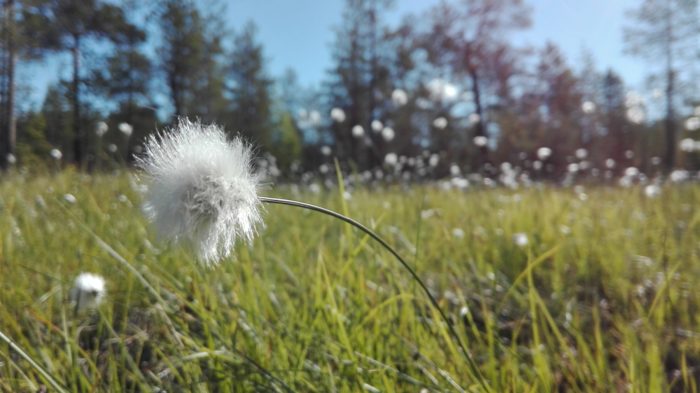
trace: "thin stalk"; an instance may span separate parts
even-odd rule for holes
[[[325,214],[333,217],[352,225],[366,234],[376,241],[393,255],[406,270],[410,273],[412,277],[420,286],[447,326],[449,332],[453,337],[457,343],[465,357],[469,366],[481,385],[487,392],[490,391],[483,377],[476,364],[463,344],[461,339],[437,301],[431,294],[427,287],[414,270],[389,244],[373,231],[357,221],[351,218],[329,209],[304,202],[297,201],[280,198],[266,197],[259,197],[260,201],[265,203],[285,205],[297,207]]]
[[[61,393],[67,392],[47,371],[36,362],[25,352],[10,338],[0,331],[0,338],[4,341],[16,352],[23,358],[42,375],[55,390]]]

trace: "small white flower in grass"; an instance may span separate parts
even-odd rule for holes
[[[524,247],[528,245],[529,241],[528,236],[524,233],[517,233],[513,235],[513,240],[516,245],[520,247]]]
[[[77,201],[76,197],[73,195],[69,193],[63,195],[63,197],[65,201],[71,204],[75,204]]]
[[[386,142],[389,142],[393,140],[395,136],[395,132],[393,128],[389,127],[385,127],[384,129],[383,127],[381,134],[383,138]]]
[[[203,264],[210,265],[229,255],[236,241],[241,238],[249,242],[253,240],[256,225],[261,222],[260,201],[257,194],[259,179],[253,172],[251,165],[252,149],[239,139],[228,140],[223,130],[215,125],[204,125],[181,118],[175,128],[148,138],[145,147],[145,154],[137,159],[137,163],[145,172],[150,183],[148,189],[144,211],[163,238],[186,245],[193,249]]]
[[[391,98],[395,106],[402,106],[404,105],[408,102],[408,98],[407,94],[404,90],[400,89],[395,89],[392,93],[392,94]]]
[[[75,306],[77,310],[81,310],[89,308],[94,308],[98,306],[104,298],[106,292],[104,279],[98,275],[90,273],[82,273],[76,277],[76,278],[70,292],[70,300]]]
[[[395,154],[397,153],[388,153],[385,157],[384,161],[386,165],[393,166],[395,166],[396,165],[398,161],[398,156]]]
[[[486,146],[488,142],[488,138],[484,136],[475,136],[473,139],[473,143],[478,147],[482,147]]]
[[[596,107],[595,103],[594,103],[590,101],[584,101],[582,104],[582,109],[584,113],[589,114],[593,113],[595,111]]]
[[[330,146],[325,145],[323,146],[322,146],[320,150],[322,155],[326,156],[330,156],[332,152],[332,150]]]
[[[616,163],[614,159],[610,158],[608,158],[607,160],[606,158],[605,164],[606,168],[607,168],[611,169],[615,167]]]
[[[377,133],[382,131],[383,127],[384,127],[382,122],[380,120],[376,120],[376,119],[371,122],[371,128],[373,132]]]
[[[695,131],[699,129],[700,129],[700,117],[694,116],[688,118],[685,122],[685,128],[690,131]]]
[[[118,149],[116,145],[112,143],[107,146],[107,150],[111,153],[116,153]]]
[[[133,126],[128,123],[124,122],[123,122],[118,125],[118,127],[119,131],[123,133],[124,135],[128,137],[132,134],[133,130]]]
[[[658,185],[654,184],[649,184],[651,185],[647,185],[644,189],[645,196],[648,198],[654,198],[658,197],[661,193],[661,189]]]
[[[108,127],[107,123],[103,121],[99,121],[96,125],[95,130],[96,135],[101,138],[103,136],[107,133],[109,127]]]
[[[330,115],[333,121],[340,123],[346,120],[346,115],[343,109],[339,108],[335,107],[337,108],[332,108]]]
[[[459,239],[464,238],[465,234],[464,230],[460,228],[455,228],[452,230],[452,234],[454,237]]]
[[[53,159],[58,161],[59,160],[62,158],[62,152],[59,150],[55,148],[50,150],[50,155]]]
[[[7,164],[12,165],[16,164],[17,161],[16,156],[11,153],[8,153],[6,156],[6,160]]]
[[[537,155],[539,159],[543,161],[550,157],[552,153],[552,151],[550,148],[546,147],[540,147],[537,151]]]
[[[364,134],[364,128],[360,125],[355,125],[352,129],[352,135],[356,138],[361,138]]]
[[[448,120],[444,117],[439,117],[433,120],[433,126],[438,129],[442,129],[446,128],[448,124]]]
[[[587,150],[583,148],[580,148],[575,151],[575,153],[576,157],[581,160],[585,159],[588,155],[588,154]]]
[[[693,152],[695,149],[695,143],[694,139],[690,138],[685,138],[680,141],[680,150],[684,152]]]

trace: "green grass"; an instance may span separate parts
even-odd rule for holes
[[[122,391],[253,391],[349,392],[368,391],[482,391],[430,301],[389,253],[343,223],[316,213],[283,206],[266,205],[265,224],[252,246],[239,245],[233,258],[212,269],[200,268],[188,252],[158,242],[139,211],[140,198],[129,174],[92,176],[67,172],[53,176],[11,176],[0,179],[0,329],[69,392]],[[666,186],[658,199],[646,199],[641,188],[588,188],[585,202],[569,189],[441,191],[431,186],[354,191],[345,208],[339,193],[295,195],[289,187],[269,188],[264,195],[294,198],[343,211],[377,231],[412,264],[449,315],[493,392],[603,391],[620,392],[698,392],[700,380],[700,185]],[[0,392],[36,391],[49,381],[8,345],[0,342]],[[73,279],[81,271],[99,273],[107,279],[108,297],[96,311],[76,313],[67,298]],[[519,248],[511,238],[519,231],[528,234],[529,245]],[[65,192],[78,198],[74,205],[63,200]],[[464,230],[463,238],[452,235],[455,227]]]

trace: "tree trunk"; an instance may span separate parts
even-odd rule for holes
[[[17,59],[17,49],[15,44],[14,17],[14,0],[6,0],[4,5],[5,7],[5,36],[4,38],[6,51],[5,55],[4,84],[5,82],[2,113],[3,112],[2,132],[0,165],[4,168],[8,167],[8,162],[7,158],[10,154],[15,155],[16,137],[16,118],[14,109],[15,105],[15,67]]]
[[[73,64],[72,96],[73,116],[73,124],[74,138],[73,142],[74,154],[74,158],[77,165],[81,168],[84,161],[84,141],[81,124],[80,107],[80,83],[79,79],[80,61],[80,35],[73,35],[74,41],[72,50]]]
[[[470,65],[468,71],[471,81],[472,92],[474,99],[476,113],[479,117],[474,128],[475,130],[474,136],[486,136],[486,132],[483,121],[483,108],[481,100],[481,93],[479,85],[478,73],[475,67]],[[480,169],[482,165],[488,161],[488,146],[478,146],[479,154],[476,160],[476,169]]]
[[[666,21],[667,33],[666,52],[666,113],[664,125],[665,127],[665,141],[666,149],[664,163],[664,169],[666,174],[670,173],[675,165],[676,141],[676,133],[674,107],[673,99],[675,92],[675,81],[673,57],[673,34],[672,11],[670,4],[667,4]]]

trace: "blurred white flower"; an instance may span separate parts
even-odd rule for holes
[[[477,136],[473,138],[473,142],[476,146],[481,147],[482,147],[486,146],[488,142],[488,138],[484,136]]]
[[[448,120],[444,117],[439,117],[433,120],[433,126],[438,129],[442,129],[446,128],[448,124]]]
[[[513,240],[516,245],[520,247],[524,247],[528,245],[529,241],[528,236],[524,233],[517,233],[513,235]]]
[[[11,153],[8,153],[5,158],[7,163],[7,164],[12,165],[16,164],[17,161],[16,156]]]
[[[345,121],[346,117],[346,115],[343,109],[339,108],[336,107],[331,110],[330,115],[332,119],[332,120],[339,123]]]
[[[383,125],[381,121],[376,119],[371,122],[371,128],[375,133],[380,132],[382,131],[383,127]]]
[[[453,176],[458,176],[461,172],[460,167],[456,164],[452,164],[450,167],[450,174]]]
[[[71,204],[75,204],[77,201],[76,197],[73,195],[69,193],[65,193],[63,197],[65,201]]]
[[[480,119],[480,118],[479,114],[475,113],[473,113],[468,116],[468,120],[471,125],[473,125],[479,123]]]
[[[670,180],[675,183],[687,181],[690,177],[690,173],[686,170],[675,170],[670,173]]]
[[[98,275],[90,273],[81,273],[76,278],[73,286],[70,291],[70,301],[73,303],[77,310],[81,310],[89,308],[94,308],[98,306],[104,298],[106,292],[104,279]]]
[[[149,137],[145,146],[145,154],[137,158],[137,165],[144,170],[149,184],[144,210],[162,238],[188,246],[195,251],[200,262],[209,266],[230,255],[237,239],[242,238],[249,242],[254,238],[256,225],[261,224],[260,203],[258,196],[259,176],[255,175],[251,166],[252,149],[238,138],[229,140],[223,130],[215,125],[205,125],[182,118],[173,129]]]
[[[644,193],[646,197],[650,198],[654,198],[658,197],[661,193],[661,189],[658,185],[654,184],[648,184],[644,189]]]
[[[392,93],[391,98],[395,106],[401,106],[405,105],[408,101],[408,97],[405,91],[401,89],[394,89]]]
[[[572,163],[567,166],[567,171],[570,173],[576,173],[578,172],[580,168],[579,164],[575,163]]]
[[[700,117],[694,116],[692,116],[685,121],[685,128],[690,131],[695,131],[699,129],[700,129]]]
[[[584,101],[582,104],[582,109],[584,113],[589,114],[593,113],[595,111],[596,107],[595,103],[594,103],[590,101]]]
[[[438,165],[439,161],[439,155],[434,153],[433,155],[432,153],[429,159],[429,164],[431,167],[435,167]]]
[[[552,152],[553,151],[549,148],[547,147],[540,147],[537,151],[537,155],[540,160],[544,161],[551,156]]]
[[[463,229],[459,228],[454,228],[452,231],[452,235],[456,238],[462,239],[465,235],[465,233]]]
[[[449,82],[441,78],[435,78],[428,82],[427,87],[430,93],[432,99],[437,100],[452,100],[456,99],[459,93],[457,87]]]
[[[62,157],[62,152],[59,150],[55,148],[53,148],[52,150],[51,148],[50,155],[51,157],[56,160],[60,160]]]
[[[691,138],[685,138],[680,141],[680,150],[684,152],[693,152],[695,149],[695,141]]]
[[[111,153],[116,153],[118,149],[116,145],[112,143],[107,146],[107,150]]]
[[[386,164],[390,166],[394,166],[397,164],[398,160],[397,154],[395,153],[387,153],[384,160],[385,164]]]
[[[361,138],[364,134],[364,128],[360,125],[355,125],[352,129],[352,135],[357,138]]]
[[[322,155],[326,156],[330,156],[332,152],[331,147],[326,145],[323,145],[320,150]]]
[[[616,163],[614,159],[610,158],[608,158],[607,160],[606,158],[605,164],[606,168],[607,168],[611,169],[615,167]]]
[[[128,137],[132,134],[133,130],[133,126],[131,124],[124,122],[123,122],[118,125],[118,130]]]
[[[395,136],[395,131],[390,127],[386,127],[382,129],[382,135],[383,139],[387,142],[389,142],[393,140]]]
[[[641,107],[632,107],[627,109],[626,114],[627,117],[630,122],[634,123],[639,124],[644,122],[646,118],[645,110]]]
[[[99,121],[96,125],[95,130],[96,135],[101,138],[103,136],[107,133],[108,129],[108,127],[107,123],[103,121]]]
[[[575,151],[575,155],[578,159],[582,160],[586,158],[588,155],[588,154],[587,150],[583,148],[580,148]]]
[[[630,177],[634,177],[638,175],[639,175],[640,171],[635,167],[627,167],[624,172],[624,176]]]

